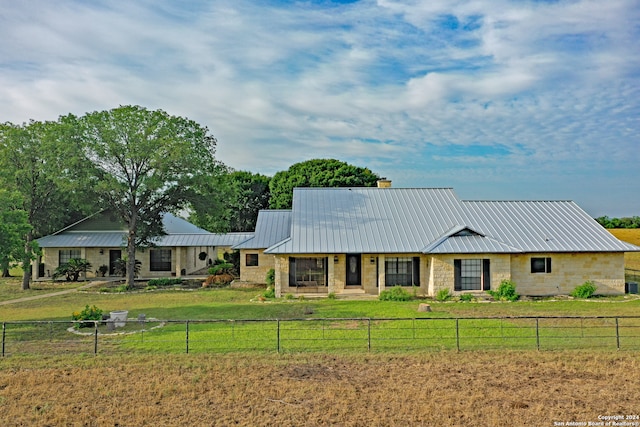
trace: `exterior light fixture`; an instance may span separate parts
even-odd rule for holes
[[[334,262],[336,265],[339,261],[337,254],[335,257],[334,255]]]
[[[371,257],[370,260],[370,264],[375,264],[375,257]]]

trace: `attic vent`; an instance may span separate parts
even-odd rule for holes
[[[454,234],[453,233],[453,237],[475,236],[479,236],[479,234],[469,229],[464,229],[460,231]]]

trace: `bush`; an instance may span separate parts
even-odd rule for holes
[[[519,296],[516,292],[516,285],[512,281],[508,280],[503,280],[496,291],[491,290],[487,291],[494,299],[502,301],[515,301],[519,299]]]
[[[336,296],[335,292],[330,292],[329,294],[328,292],[327,298],[333,300],[337,299],[336,298]]]
[[[219,274],[217,275],[211,275],[206,278],[204,283],[205,283],[204,287],[223,287],[228,285],[234,280],[234,276],[227,274]]]
[[[62,276],[66,276],[66,281],[78,281],[80,273],[84,272],[85,274],[90,269],[92,265],[88,260],[80,258],[72,258],[67,262],[62,264],[56,268],[52,276],[54,280]]]
[[[234,265],[230,263],[219,260],[217,260],[212,267],[209,268],[208,271],[210,275],[229,275],[234,276]]]
[[[402,286],[396,285],[390,289],[386,289],[380,293],[379,298],[380,301],[409,301],[413,298],[411,294],[405,290]]]
[[[470,302],[474,300],[474,296],[471,294],[466,293],[460,295],[460,301],[465,302]]]
[[[270,299],[275,298],[275,289],[271,286],[269,286],[262,295],[264,296],[262,297],[268,298]]]
[[[148,282],[148,286],[162,287],[166,286],[181,285],[184,281],[180,278],[158,278],[156,279],[150,279]]]
[[[447,288],[443,288],[438,291],[436,295],[436,300],[442,302],[449,300],[452,296],[450,290]]]
[[[103,311],[94,305],[92,306],[86,305],[82,311],[72,313],[72,320],[81,321],[102,320],[102,315]],[[90,327],[94,324],[86,322],[88,323],[75,323],[74,327],[79,328],[86,327]]]
[[[587,281],[581,285],[576,287],[570,294],[573,297],[578,298],[582,298],[586,299],[592,297],[595,292],[597,288],[595,284],[591,281]]]
[[[269,270],[268,271],[265,278],[265,282],[269,287],[273,287],[275,283],[275,271],[273,268]]]

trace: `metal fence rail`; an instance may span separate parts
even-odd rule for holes
[[[640,316],[544,317],[515,316],[511,317],[419,318],[338,318],[207,320],[128,320],[123,328],[116,328],[108,322],[92,321],[19,321],[2,323],[1,355],[84,354],[116,354],[136,352],[177,353],[266,352],[290,352],[440,350],[515,349],[551,350],[556,349],[601,349],[633,350],[640,349]]]

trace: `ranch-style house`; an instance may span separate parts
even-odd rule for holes
[[[567,294],[586,281],[595,282],[598,294],[620,294],[625,292],[624,253],[640,248],[617,239],[572,201],[461,201],[451,188],[391,188],[391,182],[380,181],[378,188],[294,188],[292,210],[260,211],[254,236],[233,247],[240,250],[241,280],[264,283],[267,270],[274,268],[276,297],[291,293],[378,294],[386,288],[398,285],[416,289],[418,294],[435,296],[440,289],[448,289],[453,293],[478,292],[496,288],[505,279],[513,281],[519,294],[532,296]]]
[[[232,246],[251,237],[254,233],[237,233],[213,234],[171,214],[167,213],[163,215],[163,227],[166,234],[155,239],[154,247],[138,250],[135,258],[140,261],[140,277],[153,277],[186,276],[196,274],[207,274],[207,270],[212,261],[223,256],[224,252],[229,252]],[[105,210],[86,218],[51,235],[37,239],[39,245],[43,250],[43,256],[39,259],[38,268],[34,269],[34,278],[50,278],[57,267],[72,258],[86,258],[92,265],[92,270],[87,272],[87,278],[99,276],[99,266],[107,266],[105,276],[114,276],[119,275],[116,270],[118,263],[126,254],[126,244],[127,232],[125,224],[109,211]]]

